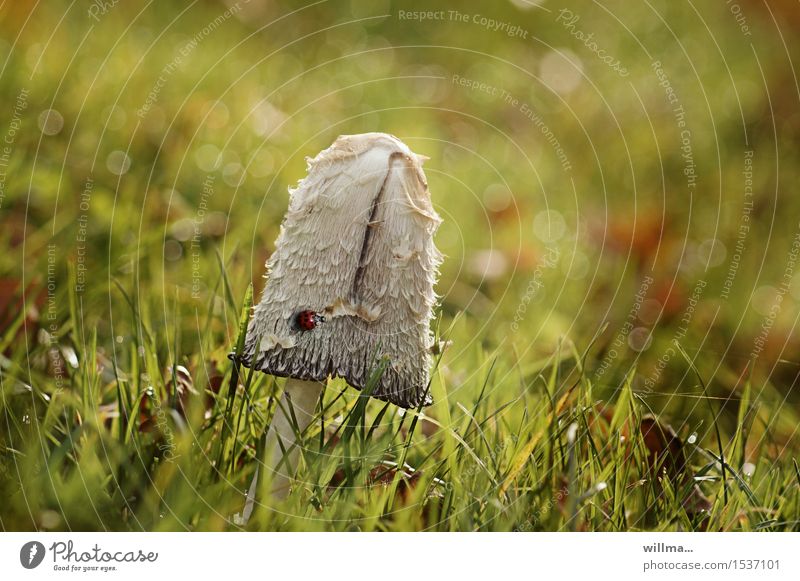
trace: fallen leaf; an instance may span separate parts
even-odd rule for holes
[[[640,425],[640,430],[648,455],[648,462],[649,468],[657,483],[663,478],[669,478],[676,488],[684,486],[691,481],[690,493],[682,500],[682,504],[688,515],[695,516],[708,512],[712,505],[710,500],[704,494],[687,469],[687,460],[683,442],[671,426],[662,423],[651,414],[642,418]]]

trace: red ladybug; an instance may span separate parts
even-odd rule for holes
[[[321,315],[311,310],[304,310],[296,314],[295,322],[298,329],[302,331],[311,331],[319,324],[325,322],[325,318]]]

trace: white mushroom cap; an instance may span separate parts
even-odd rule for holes
[[[339,137],[333,145],[308,161],[308,176],[290,193],[291,199],[274,252],[267,263],[267,284],[248,328],[243,363],[270,374],[305,380],[323,381],[330,376],[344,378],[352,387],[364,388],[379,358],[386,357],[390,363],[370,395],[406,408],[431,403],[430,396],[423,403],[429,378],[432,310],[436,300],[434,289],[441,257],[431,238],[441,221],[432,206],[420,158],[398,139],[381,132]],[[307,332],[297,327],[296,315],[306,309],[322,315],[326,320]]]

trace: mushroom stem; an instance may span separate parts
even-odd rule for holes
[[[287,495],[301,444],[298,440],[298,435],[302,434],[314,417],[314,413],[321,391],[325,386],[324,382],[300,380],[289,377],[285,383],[284,391],[267,433],[265,449],[267,466],[272,470],[272,482],[271,489],[274,496],[283,497]]]

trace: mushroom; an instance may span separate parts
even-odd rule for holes
[[[426,158],[416,155],[396,137],[381,133],[340,136],[332,145],[308,161],[308,174],[290,194],[290,202],[272,255],[267,262],[267,283],[249,324],[241,363],[269,374],[287,378],[283,394],[267,435],[268,462],[273,471],[273,493],[288,489],[291,467],[298,449],[296,428],[302,433],[313,418],[315,408],[328,377],[341,377],[353,388],[364,389],[379,358],[389,361],[369,396],[407,408],[431,404],[428,387],[433,337],[430,326],[436,296],[434,290],[441,258],[432,238],[441,220],[433,208],[421,164]],[[281,449],[288,452],[284,469],[276,470],[282,459]]]

